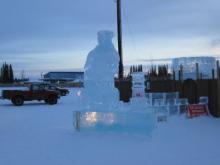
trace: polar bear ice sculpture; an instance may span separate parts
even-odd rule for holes
[[[111,108],[111,105],[115,106],[119,100],[119,95],[117,90],[114,86],[114,76],[118,73],[119,56],[112,42],[112,39],[114,35],[113,32],[109,31],[101,31],[99,32],[98,33],[98,44],[95,49],[94,49],[88,54],[86,63],[84,69],[84,84],[85,88],[83,94],[84,100],[86,100],[87,104],[91,109],[96,108],[97,104],[100,108],[100,105],[104,105],[105,110],[106,109]]]

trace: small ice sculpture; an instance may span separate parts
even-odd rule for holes
[[[93,109],[98,107],[102,107],[103,110],[106,110],[117,104],[119,100],[119,94],[117,89],[115,88],[114,83],[114,77],[118,72],[119,56],[112,42],[112,39],[114,35],[114,33],[110,31],[101,31],[99,32],[98,33],[98,45],[88,54],[85,66],[84,67],[84,87],[83,98],[86,102],[86,103],[92,111]]]

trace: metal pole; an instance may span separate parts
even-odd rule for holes
[[[200,75],[199,79],[202,80],[203,80],[203,73],[200,73]]]
[[[124,68],[123,65],[123,54],[122,39],[122,25],[121,10],[121,0],[117,0],[117,24],[118,40],[118,50],[120,59],[119,64],[119,74],[118,72],[119,79],[123,79]]]
[[[176,78],[176,74],[174,69],[173,71],[173,79],[175,82]]]
[[[181,63],[180,67],[179,76],[179,80],[182,81],[183,81],[183,65]]]
[[[199,65],[200,64],[196,63],[196,80],[197,80],[201,79],[199,77]]]
[[[74,118],[75,118],[74,122],[74,126],[77,131],[80,131],[80,117],[81,113],[78,111],[74,113]]]
[[[215,77],[215,71],[216,70],[212,69],[212,78],[214,81]]]

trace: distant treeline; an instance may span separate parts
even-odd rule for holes
[[[14,81],[14,74],[13,69],[11,64],[7,64],[6,62],[2,65],[1,69],[0,78],[0,82],[3,83],[7,84],[8,83],[13,83]]]
[[[171,79],[172,77],[172,73],[169,73],[169,70],[168,65],[160,65],[158,66],[151,66],[151,68],[147,71],[149,72],[145,72],[145,73],[146,78],[151,79]],[[144,72],[143,70],[143,66],[142,65],[138,65],[136,66],[134,65],[130,67],[130,71],[127,77],[130,77],[132,73],[140,72]]]
[[[136,66],[134,65],[130,67],[130,75],[132,73],[139,72],[143,72],[143,66],[142,65],[138,65]]]
[[[149,72],[148,73],[148,77],[151,78],[164,78],[166,79],[171,77],[171,73],[170,75],[168,68],[168,65],[158,65],[160,66],[155,67],[157,66],[152,66]]]

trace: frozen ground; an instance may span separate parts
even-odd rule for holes
[[[91,134],[78,133],[74,131],[72,122],[73,111],[79,110],[79,100],[75,96],[77,89],[72,89],[70,95],[61,99],[58,105],[52,106],[46,105],[42,103],[34,102],[26,104],[22,107],[13,107],[9,101],[0,101],[0,165],[90,165],[173,165],[220,165],[220,119],[216,119],[211,117],[204,117],[187,120],[184,116],[178,116],[169,118],[167,123],[162,123],[158,124],[156,129],[151,137],[146,137],[130,135],[105,134]]]

